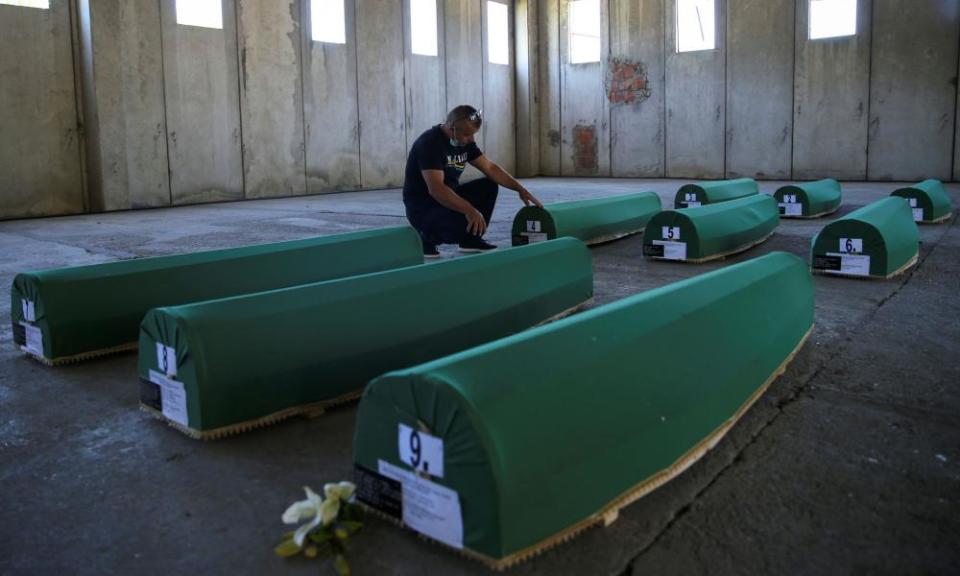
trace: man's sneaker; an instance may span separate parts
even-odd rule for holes
[[[423,255],[425,259],[432,259],[441,257],[437,245],[423,244]]]
[[[481,238],[477,237],[471,237],[460,243],[459,246],[460,252],[466,252],[473,253],[490,251],[496,249],[496,246],[485,241]]]

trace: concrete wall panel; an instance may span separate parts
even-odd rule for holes
[[[726,1],[718,0],[716,4],[716,50],[676,53],[676,6],[674,2],[667,2],[666,35],[666,176],[673,178],[723,178],[725,171],[725,133],[726,129],[725,100],[725,53]]]
[[[605,82],[605,94],[610,107],[610,153],[611,175],[617,177],[664,177],[664,113],[665,107],[664,78],[664,10],[665,0],[609,0],[610,22],[610,55]]]
[[[871,21],[871,1],[859,0],[857,36],[808,41],[808,0],[797,0],[796,53],[796,67],[794,113],[793,177],[800,180],[830,178],[853,180],[865,179],[867,172],[867,134],[869,90]]]
[[[303,94],[301,83],[301,38],[299,4],[297,0],[238,0],[240,65],[240,106],[243,130],[243,148],[244,190],[245,198],[255,198],[300,195],[306,193],[304,145]]]
[[[482,27],[483,11],[481,2],[470,0],[445,0],[443,14],[445,55],[446,101],[445,112],[461,104],[468,104],[482,109],[484,104],[483,75],[483,64],[484,60]],[[482,176],[474,167],[468,165],[460,181],[467,181]],[[482,130],[476,134],[475,140],[481,149],[485,149],[484,134]],[[438,122],[445,119],[445,114]]]
[[[406,147],[407,151],[418,136],[431,127],[443,121],[447,112],[445,51],[443,42],[445,21],[443,1],[437,1],[437,56],[412,54],[411,41],[410,0],[404,0],[403,12],[405,64]]]
[[[540,100],[539,112],[540,164],[540,174],[546,176],[559,176],[561,172],[561,132],[560,43],[560,0],[539,0],[539,13],[538,18],[540,37],[539,55],[540,73],[538,77]]]
[[[874,0],[868,164],[868,179],[885,180],[921,180],[927,178],[948,179],[952,176],[958,34],[960,27],[960,9],[956,0],[929,0],[911,5],[908,18],[904,18],[903,3],[895,0]]]
[[[69,2],[56,1],[49,10],[0,5],[0,36],[3,40],[3,48],[0,52],[0,190],[0,218],[8,218],[76,213],[85,210],[82,177],[73,48],[71,43],[73,28]]]
[[[741,0],[729,3],[727,45],[727,90],[726,177],[750,177],[764,179],[789,179],[791,174],[793,115],[794,0]]]
[[[174,204],[240,199],[244,197],[238,76],[237,25],[234,0],[223,0],[223,30],[176,24],[175,0],[162,0],[161,8],[165,78],[165,90],[172,198]]]
[[[510,65],[495,64],[489,63],[487,48],[487,3],[483,1],[483,23],[482,28],[484,49],[483,54],[483,107],[484,111],[483,136],[483,151],[487,156],[511,173],[515,170],[516,148],[516,122],[514,98],[514,72],[515,58],[513,42],[509,41]],[[513,30],[514,22],[510,17],[510,38],[514,37]],[[508,15],[513,13],[513,1],[504,3],[509,5]]]
[[[534,176],[539,173],[540,140],[539,127],[539,61],[538,4],[537,0],[515,0],[515,50],[516,58],[515,71],[517,131],[516,175],[520,177]]]
[[[406,155],[406,126],[404,76],[404,57],[406,46],[403,31],[403,3],[377,0],[356,0],[359,80],[360,151],[363,188],[398,187],[402,185]]]

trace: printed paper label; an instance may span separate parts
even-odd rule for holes
[[[541,222],[536,220],[526,220],[526,232],[541,232]]]
[[[25,330],[25,345],[21,347],[24,351],[37,356],[43,356],[43,340],[42,331],[37,327],[21,321],[20,324]]]
[[[442,439],[414,429],[401,423],[398,429],[398,441],[400,461],[411,466],[415,470],[423,472],[436,477],[442,478],[444,473],[444,466],[443,443]]]
[[[916,208],[917,204],[917,199],[915,198],[909,198],[909,203],[911,207],[912,208]]]
[[[685,203],[688,208],[695,207],[700,207],[701,203],[697,201],[687,201],[689,202],[685,202]]]
[[[177,376],[177,365],[176,352],[172,347],[166,346],[162,343],[158,342],[156,344],[157,364],[162,373],[171,376]]]
[[[30,322],[36,322],[35,306],[35,302],[28,300],[21,300],[22,308],[22,315],[25,321]]]
[[[521,235],[527,238],[527,243],[530,244],[541,242],[544,242],[548,240],[548,235],[545,233],[536,233],[526,232]]]
[[[843,254],[859,254],[863,252],[863,240],[858,238],[839,238],[839,252]]]
[[[188,417],[186,393],[183,383],[173,379],[169,378],[165,375],[153,370],[149,370],[149,380],[160,387],[161,405],[162,414],[167,418],[184,426],[188,426]]]
[[[922,221],[923,219],[923,209],[921,208],[915,208],[913,209],[912,210],[913,216],[913,220],[916,221]]]
[[[687,246],[685,242],[661,241],[655,239],[652,244],[659,246],[663,246],[663,258],[673,260],[686,260],[687,256]]]
[[[422,478],[409,471],[401,469],[382,460],[378,460],[379,473],[402,484],[402,519],[404,524],[422,534],[456,548],[463,549],[463,527],[461,510],[458,493],[451,489]]]
[[[827,257],[840,257],[840,267],[839,271],[835,270],[829,270],[827,271],[838,272],[841,274],[863,276],[868,276],[870,273],[870,256],[866,255],[857,255],[842,253],[827,253]]]
[[[802,205],[794,203],[788,203],[780,203],[779,206],[781,209],[781,214],[788,216],[802,216]]]
[[[665,240],[680,240],[680,227],[674,227],[662,226],[661,237]]]

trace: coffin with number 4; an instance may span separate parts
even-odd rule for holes
[[[423,263],[420,236],[409,226],[376,230],[190,254],[145,258],[85,266],[21,273],[15,277],[11,292],[14,341],[26,353],[48,364],[57,364],[136,348],[140,322],[149,309],[260,291]]]
[[[139,366],[142,407],[186,434],[199,438],[214,438],[269,424],[295,414],[317,412],[328,406],[358,397],[367,381],[383,373],[424,362],[520,331],[576,309],[592,297],[591,253],[581,241],[567,238],[530,246],[501,250],[481,255],[256,294],[149,311],[141,324]]]
[[[534,206],[524,207],[517,214],[513,222],[512,241],[514,247],[566,236],[575,237],[589,244],[594,244],[609,241],[642,231],[651,217],[661,210],[661,200],[655,192],[642,192],[628,195],[553,204],[541,208]]]
[[[775,192],[774,197],[778,203],[781,217],[788,218],[817,218],[835,212],[842,205],[842,189],[840,183],[832,179],[827,179],[819,181],[787,185],[780,188]]]
[[[698,183],[683,185],[678,191],[675,198],[675,208],[694,207],[728,201],[758,194],[759,190],[757,183],[753,179],[747,178],[739,179]]]
[[[919,232],[913,219],[910,205],[906,199],[891,196],[869,204],[827,225],[812,241],[812,270],[818,273],[858,277],[889,278],[901,273],[917,262],[919,250]]]
[[[922,182],[903,188],[894,191],[891,195],[908,199],[915,223],[931,224],[943,222],[949,219],[952,214],[952,202],[939,180],[929,179]]]
[[[766,240],[780,223],[777,204],[773,197],[763,194],[716,204],[684,209],[663,211],[651,219],[644,233],[643,249],[644,255],[655,259],[685,261],[698,263],[720,258],[745,250]]]
[[[356,494],[361,502],[421,533],[500,569],[516,563],[595,525],[612,523],[622,508],[675,477],[711,449],[760,396],[802,346],[814,325],[814,290],[805,261],[787,253],[777,252],[640,294],[556,322],[429,363],[380,376],[367,387],[357,414],[354,449]]]

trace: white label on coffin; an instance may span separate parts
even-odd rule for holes
[[[541,232],[541,222],[534,220],[526,220],[526,232]]]
[[[797,204],[797,195],[795,194],[785,194],[783,197],[783,203],[786,204]]]
[[[679,240],[681,232],[679,227],[673,227],[663,226],[662,228],[661,235],[664,240]]]
[[[165,375],[153,370],[149,370],[149,380],[160,387],[160,391],[162,412],[165,417],[184,426],[188,426],[188,417],[186,393],[183,383],[173,379],[169,378]]]
[[[22,308],[22,314],[24,319],[28,322],[36,322],[35,306],[35,302],[28,300],[21,300]]]
[[[409,471],[401,469],[382,460],[378,460],[379,473],[402,484],[402,522],[413,530],[458,549],[463,549],[463,529],[462,516],[458,493],[451,489],[419,477]]]
[[[528,237],[528,243],[531,244],[540,242],[544,242],[548,240],[548,235],[545,233],[535,233],[525,232],[520,235]]]
[[[693,207],[700,207],[701,205],[701,203],[699,202],[693,201],[691,202],[686,202],[686,204],[688,208]]]
[[[685,242],[678,242],[654,240],[652,244],[656,245],[663,246],[664,250],[663,258],[673,260],[686,260],[687,256],[687,246]]]
[[[177,363],[176,354],[175,349],[157,341],[156,346],[157,364],[162,373],[171,376],[177,376]]]
[[[25,330],[25,345],[21,347],[24,351],[37,356],[43,356],[43,340],[42,331],[37,327],[21,321],[20,324]]]
[[[784,215],[789,216],[802,216],[802,205],[794,203],[785,203],[787,202],[778,204],[780,207],[784,208]]]
[[[870,255],[860,255],[840,253],[827,253],[827,256],[841,257],[841,267],[839,271],[827,271],[830,272],[850,275],[863,276],[870,276]]]
[[[922,221],[923,219],[923,209],[921,208],[915,208],[913,209],[912,210],[913,216],[913,220],[916,221]]]
[[[861,254],[863,251],[863,240],[858,238],[839,238],[839,252],[843,254]]]
[[[917,205],[917,199],[915,198],[909,198],[909,203],[911,207],[911,208],[915,208]]]
[[[444,462],[443,443],[442,439],[420,431],[415,430],[408,426],[401,423],[398,428],[398,444],[400,461],[418,471],[442,478],[444,474]]]

